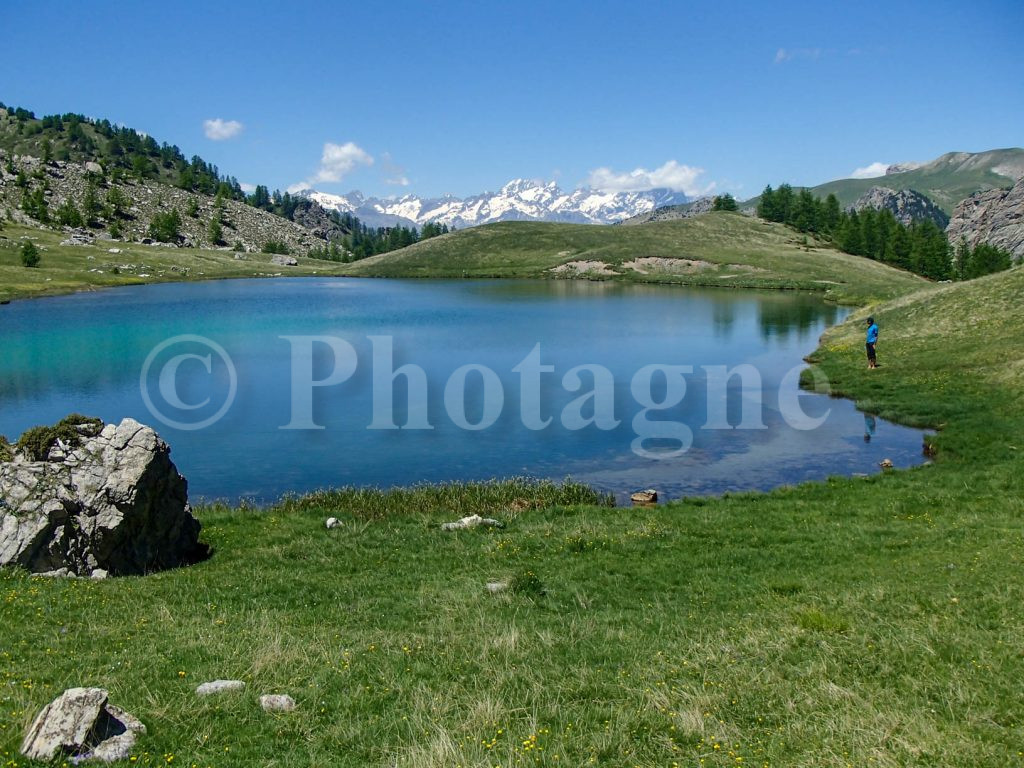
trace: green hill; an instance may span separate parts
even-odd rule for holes
[[[918,168],[877,178],[836,180],[811,188],[817,196],[824,197],[831,193],[835,194],[843,206],[851,205],[873,186],[883,186],[898,190],[912,189],[928,197],[949,215],[960,201],[979,191],[1010,187],[1016,178],[1024,174],[1024,149],[1010,148],[976,153],[954,152],[946,154]]]
[[[633,227],[626,227],[526,222],[504,222],[464,230],[348,265],[347,274],[386,277],[567,277],[739,287],[804,289],[823,293],[835,300],[860,302],[891,296],[926,285],[926,281],[908,273],[805,239],[786,227],[734,213],[717,212],[686,220],[659,222]]]

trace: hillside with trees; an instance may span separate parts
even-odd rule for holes
[[[831,240],[836,247],[848,253],[865,257],[916,273],[933,280],[967,279],[1009,268],[1012,260],[1009,253],[987,245],[979,245],[972,249],[965,243],[959,244],[954,253],[943,229],[929,219],[913,221],[909,226],[901,222],[887,209],[842,210],[835,194],[830,194],[824,199],[816,196],[808,189],[794,190],[789,184],[781,184],[777,190],[768,185],[758,200],[757,215],[768,221],[783,223],[800,232]]]

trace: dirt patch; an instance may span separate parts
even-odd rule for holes
[[[599,261],[593,261],[579,260],[566,263],[553,268],[549,271],[557,275],[569,277],[582,276],[612,276],[620,274],[612,269],[605,262]]]
[[[713,263],[701,260],[658,257],[640,257],[624,263],[623,267],[634,271],[640,274],[662,273],[675,274],[686,274],[716,267]]]

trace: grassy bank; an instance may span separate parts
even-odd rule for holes
[[[75,246],[59,245],[68,235],[56,231],[18,226],[7,223],[0,233],[0,301],[11,299],[50,295],[115,286],[162,282],[176,282],[225,278],[263,277],[281,275],[333,275],[341,273],[340,264],[298,257],[299,266],[289,267],[272,264],[269,254],[243,254],[244,258],[237,259],[232,251],[182,248],[98,240],[93,245]],[[19,250],[27,237],[40,249],[41,262],[38,268],[26,268],[22,264]],[[110,253],[109,249],[118,249],[120,253]]]
[[[879,371],[864,371],[860,316],[829,333],[814,357],[837,389],[884,416],[940,427],[935,464],[904,472],[630,510],[610,508],[583,489],[511,484],[402,491],[321,493],[264,510],[210,507],[199,510],[214,557],[197,567],[141,578],[96,582],[46,580],[11,571],[0,573],[0,763],[22,766],[16,747],[36,711],[67,686],[99,685],[148,725],[134,764],[218,766],[967,766],[1024,765],[1024,638],[1022,558],[1024,551],[1024,320],[1019,311],[1024,268],[968,283],[944,286],[872,308],[883,329]],[[472,512],[500,517],[507,528],[443,533],[438,524]],[[246,693],[197,701],[196,684],[224,676],[248,681]],[[289,715],[264,715],[254,699],[264,692],[292,693],[300,709]],[[516,588],[493,595],[484,586],[490,580],[509,580]],[[328,514],[342,519],[342,529],[324,530]]]
[[[690,219],[624,227],[528,222],[504,222],[465,230],[351,264],[348,271],[352,275],[387,277],[569,277],[716,286],[807,290],[821,293],[834,300],[859,303],[895,296],[926,285],[924,279],[863,258],[846,254],[798,234],[784,226],[733,213],[718,212]]]

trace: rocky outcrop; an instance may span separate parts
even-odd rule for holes
[[[981,243],[986,243],[1011,252],[1016,262],[1024,258],[1024,177],[1020,177],[1011,189],[989,190],[977,193],[958,204],[946,229],[950,243],[956,246],[962,239],[972,248]]]
[[[908,226],[915,221],[930,220],[941,228],[945,228],[949,220],[948,216],[926,196],[912,190],[897,190],[877,186],[871,188],[854,203],[851,209],[859,211],[867,208],[890,211],[898,221]]]
[[[95,436],[85,437],[77,447],[57,443],[42,462],[16,452],[13,461],[0,462],[0,565],[17,565],[34,572],[76,576],[140,574],[194,563],[206,557],[206,547],[199,542],[200,523],[192,515],[187,496],[187,483],[170,460],[170,447],[149,427],[125,418],[119,425],[107,424]]]
[[[74,688],[66,691],[42,710],[31,726],[22,744],[21,752],[31,760],[51,761],[59,757],[69,757],[74,764],[88,760],[110,762],[129,759],[139,734],[147,732],[145,726],[136,718],[119,708],[109,704],[107,691],[97,688]]]
[[[685,219],[701,215],[710,212],[713,208],[714,201],[712,197],[705,197],[688,203],[678,205],[662,207],[647,213],[643,213],[620,222],[623,225],[631,225],[648,223],[656,221],[663,221]]]

